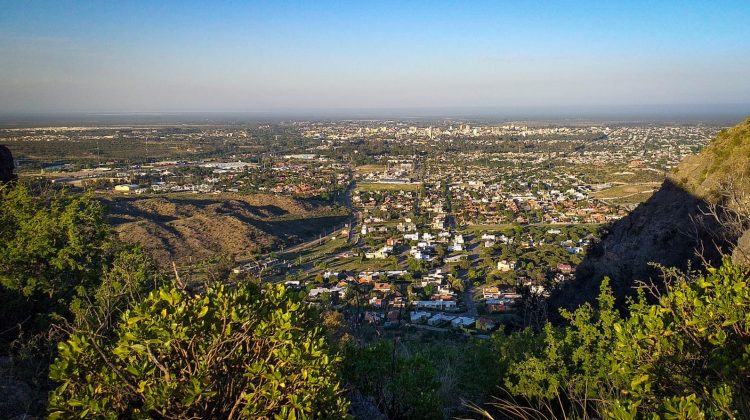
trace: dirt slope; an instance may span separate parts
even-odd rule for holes
[[[343,222],[345,217],[319,202],[297,200],[290,198],[267,195],[244,196],[229,195],[200,198],[189,196],[151,197],[115,196],[103,200],[109,212],[109,218],[122,240],[143,245],[161,265],[169,265],[172,260],[181,263],[199,260],[218,255],[227,255],[244,258],[261,249],[268,249],[273,246],[297,243],[326,231]]]

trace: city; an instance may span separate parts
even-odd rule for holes
[[[296,121],[251,126],[165,127],[91,127],[0,130],[0,139],[15,151],[21,176],[45,181],[54,186],[91,191],[115,203],[122,198],[148,200],[158,197],[207,197],[218,200],[265,194],[318,203],[326,215],[348,215],[310,235],[278,241],[247,252],[222,255],[237,263],[232,270],[233,280],[251,277],[282,283],[315,305],[340,308],[352,321],[380,328],[423,328],[486,337],[486,332],[502,328],[517,329],[528,326],[528,294],[542,299],[573,277],[589,246],[612,223],[620,219],[659,188],[666,174],[687,156],[698,153],[722,127],[714,125],[625,124],[570,125],[518,122],[491,124],[479,122],[437,121],[422,123],[372,120],[330,122]],[[86,147],[88,155],[59,156],[54,150]],[[128,234],[131,224],[119,231],[123,240],[138,241]],[[140,144],[132,151],[119,143]],[[175,256],[162,257],[167,265]]]

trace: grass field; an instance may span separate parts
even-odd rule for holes
[[[281,257],[288,260],[295,260],[301,257],[305,261],[307,261],[330,255],[338,250],[345,248],[348,242],[346,237],[337,237],[333,239],[329,236],[324,238],[321,244],[296,252],[287,253],[283,252],[279,253]]]
[[[637,204],[646,201],[660,186],[661,182],[648,182],[641,183],[618,185],[608,189],[596,192],[591,194],[592,197],[618,205],[622,205]]]

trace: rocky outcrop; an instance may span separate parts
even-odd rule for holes
[[[14,173],[15,167],[13,157],[9,149],[5,145],[0,145],[0,182],[9,182],[17,178]]]

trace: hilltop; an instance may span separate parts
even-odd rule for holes
[[[696,196],[713,201],[720,199],[722,184],[731,181],[739,190],[746,191],[750,186],[750,117],[743,122],[734,127],[722,130],[700,154],[687,157],[670,176],[671,179]]]
[[[655,194],[626,217],[616,222],[606,230],[600,241],[591,247],[587,256],[578,268],[576,278],[552,296],[550,306],[571,308],[594,299],[604,276],[610,277],[613,290],[620,303],[624,303],[624,297],[634,293],[633,287],[637,281],[659,280],[661,271],[651,263],[683,269],[701,267],[704,260],[713,265],[718,265],[722,254],[734,251],[733,259],[740,260],[739,254],[750,244],[747,226],[726,226],[710,214],[712,209],[722,209],[719,219],[735,212],[743,212],[750,171],[750,118],[736,126],[721,131],[700,154],[686,158],[668,177]],[[731,186],[731,198],[727,188]]]

